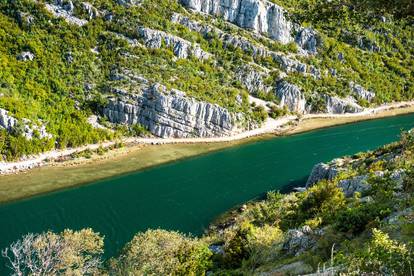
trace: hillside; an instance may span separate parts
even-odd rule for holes
[[[153,136],[165,138],[215,137],[228,136],[259,127],[268,117],[275,118],[288,114],[329,113],[358,113],[367,107],[395,101],[414,99],[413,72],[413,30],[412,5],[410,1],[308,1],[278,1],[252,0],[248,1],[144,0],[97,0],[86,2],[75,0],[38,1],[14,0],[0,2],[0,135],[2,159],[10,160],[56,148],[73,147],[126,136]]]
[[[127,243],[118,255],[105,262],[102,256],[105,250],[103,237],[89,228],[78,231],[66,230],[61,233],[28,234],[1,252],[7,263],[17,275],[29,275],[33,271],[51,275],[314,275],[410,275],[414,258],[414,213],[413,209],[414,173],[414,132],[401,134],[401,140],[373,151],[339,158],[327,163],[316,164],[308,179],[306,186],[288,194],[269,192],[265,199],[250,202],[225,214],[209,227],[208,231],[201,237],[193,237],[172,231],[160,230],[148,230],[143,233],[137,233],[131,241]]]

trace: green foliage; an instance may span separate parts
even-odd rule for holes
[[[50,232],[39,234],[28,234],[2,251],[2,255],[9,261],[9,266],[13,275],[95,275],[102,274],[101,260],[101,256],[103,252],[103,237],[89,229],[83,229],[79,231],[66,230],[61,233],[57,234]]]
[[[344,232],[348,232],[354,234],[358,234],[367,229],[373,227],[377,226],[379,221],[381,220],[391,213],[390,207],[388,204],[378,203],[376,202],[374,203],[363,204],[356,207],[349,207],[339,212],[336,222],[335,228],[339,231]]]
[[[225,267],[230,268],[235,268],[240,267],[242,261],[248,258],[250,253],[248,247],[249,241],[252,237],[253,233],[253,225],[247,223],[243,223],[235,232],[232,236],[226,243],[224,248],[225,250],[225,254],[223,259],[223,263]]]
[[[205,243],[195,238],[188,237],[177,232],[171,232],[163,230],[148,230],[147,232],[138,234],[125,247],[119,259],[112,261],[111,268],[115,274],[126,275],[204,275],[207,270],[211,265],[210,258],[212,254]]]
[[[349,256],[338,256],[339,263],[345,264],[346,269],[349,275],[359,275],[369,273],[380,273],[386,275],[408,275],[412,274],[412,262],[414,257],[412,244],[406,245],[393,240],[386,234],[377,229],[373,229],[373,236],[369,244],[361,250],[357,250],[357,252]]]
[[[333,221],[338,211],[344,208],[346,202],[345,197],[341,189],[334,182],[330,181],[322,180],[322,181],[313,186],[301,195],[302,198],[299,202],[298,206],[297,211],[294,215],[294,225],[299,225],[310,219],[321,218],[325,224]]]

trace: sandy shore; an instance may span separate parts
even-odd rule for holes
[[[390,104],[368,109],[360,113],[352,114],[310,114],[302,116],[288,116],[274,120],[270,118],[264,123],[262,127],[252,130],[243,132],[227,137],[201,138],[165,138],[127,138],[120,141],[114,141],[61,150],[56,150],[48,152],[19,161],[13,162],[0,162],[0,174],[13,174],[50,164],[54,160],[63,158],[77,152],[84,151],[88,149],[93,151],[100,147],[107,148],[112,146],[116,143],[122,142],[127,145],[141,145],[180,144],[209,143],[226,143],[243,140],[252,137],[261,136],[267,134],[274,134],[285,135],[302,132],[325,127],[365,120],[385,117],[414,112],[414,101],[409,102],[402,102]]]
[[[369,110],[362,114],[334,115],[307,115],[299,118],[295,116],[283,118],[279,120],[269,120],[262,128],[246,132],[230,137],[198,139],[124,139],[125,147],[110,150],[101,155],[95,153],[89,158],[64,158],[63,162],[59,159],[73,153],[89,149],[93,150],[101,147],[111,147],[115,142],[110,142],[59,151],[52,151],[23,161],[10,163],[2,163],[0,167],[7,170],[0,178],[0,203],[13,201],[33,196],[97,181],[111,177],[141,170],[182,159],[204,154],[223,149],[260,140],[272,138],[278,135],[287,135],[337,125],[410,113],[414,113],[414,102],[412,103],[402,103],[385,106]]]

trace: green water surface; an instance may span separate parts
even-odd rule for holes
[[[130,240],[136,232],[152,228],[172,229],[200,235],[214,218],[234,206],[259,196],[270,190],[288,190],[292,187],[304,185],[313,165],[319,162],[375,148],[398,139],[401,130],[414,127],[414,114],[329,128],[291,136],[256,142],[193,158],[110,179],[89,185],[6,204],[0,205],[0,249],[29,232],[41,232],[46,230],[61,231],[66,228],[76,229],[91,227],[105,236],[105,251],[108,256],[116,254],[126,242]]]

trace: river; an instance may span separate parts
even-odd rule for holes
[[[289,191],[293,186],[303,186],[314,164],[335,158],[375,148],[398,139],[401,130],[414,127],[414,114],[350,124],[289,136],[255,142],[196,157],[109,179],[88,185],[0,205],[0,249],[29,232],[40,232],[48,230],[59,231],[68,228],[76,230],[89,227],[105,236],[105,250],[107,256],[115,255],[133,236],[136,232],[152,228],[172,229],[196,235],[200,235],[212,220],[222,213],[234,206],[263,195],[266,191],[275,190]],[[0,274],[4,275],[4,262],[1,261]]]

